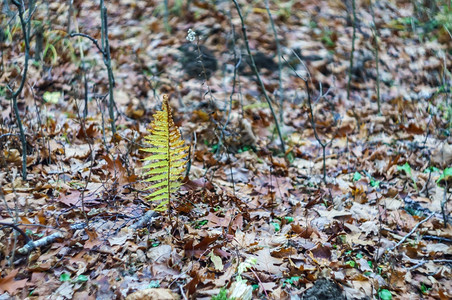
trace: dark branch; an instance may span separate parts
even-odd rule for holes
[[[96,47],[101,53],[105,59],[106,54],[103,50],[98,43],[98,41],[94,38],[86,34],[80,33],[70,33],[69,35],[70,37],[74,37],[78,36],[86,38],[90,40]]]
[[[26,243],[28,243],[32,241],[23,230],[18,227],[17,225],[10,223],[6,223],[0,222],[0,225],[3,226],[11,227],[12,228],[18,232],[24,237]]]

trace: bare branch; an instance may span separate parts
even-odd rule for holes
[[[63,236],[65,235],[61,232],[56,232],[48,236],[35,241],[31,241],[21,248],[18,249],[17,252],[23,255],[27,254],[33,250],[39,247],[46,246],[52,243],[57,239],[65,237]]]
[[[406,235],[395,245],[394,246],[387,249],[388,252],[393,250],[400,246],[403,243],[419,228],[419,226],[427,221],[432,217],[433,217],[435,213],[433,211],[428,217],[416,224],[412,230]]]
[[[152,221],[153,221],[153,219],[157,217],[158,213],[152,210],[150,210],[144,214],[139,220],[130,226],[130,228],[134,229],[138,229],[143,227]]]
[[[106,55],[105,53],[98,43],[98,41],[94,38],[86,34],[80,33],[74,33],[74,32],[69,34],[70,37],[74,37],[78,36],[86,38],[90,40],[96,47],[103,56],[104,58]]]

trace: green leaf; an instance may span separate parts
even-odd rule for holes
[[[383,300],[392,300],[392,295],[389,290],[385,289],[381,289],[383,290],[380,290],[378,294],[380,299]]]
[[[424,170],[424,173],[436,172],[440,172],[441,171],[437,168],[433,166],[430,166],[430,167]]]
[[[286,216],[286,217],[283,218],[285,219],[287,223],[290,223],[294,221],[294,219],[295,218],[291,217]]]
[[[348,265],[353,268],[356,266],[356,262],[352,260],[345,262],[346,265]]]
[[[70,280],[70,274],[68,273],[62,273],[60,276],[60,281],[64,281],[62,282]]]
[[[60,92],[45,92],[43,95],[43,100],[46,102],[54,104],[57,104],[59,101],[61,94]]]
[[[397,170],[400,171],[404,171],[406,175],[409,175],[407,176],[412,177],[412,173],[410,165],[406,162],[403,166],[397,166]]]
[[[280,231],[280,224],[275,222],[273,222],[272,221],[271,226],[272,224],[276,232]]]
[[[224,288],[221,288],[219,293],[217,294],[219,295],[213,296],[212,296],[211,300],[230,300],[230,298],[226,295],[228,294],[228,290]]]
[[[197,225],[194,227],[198,229],[203,226],[207,224],[208,222],[208,220],[199,220],[201,221],[197,221]]]
[[[353,176],[353,181],[359,181],[362,177],[360,173],[359,172],[355,172]]]
[[[356,254],[356,258],[360,259],[364,257],[363,256],[361,253],[357,253],[359,254]]]
[[[89,279],[89,277],[85,275],[79,275],[76,280],[78,282],[87,282]]]
[[[155,196],[150,196],[150,195],[145,198],[149,198],[149,200],[154,201],[164,200],[166,199],[167,201],[165,202],[168,202],[167,198],[168,200],[169,196],[168,193],[165,193],[160,195],[153,197]]]
[[[423,283],[421,283],[421,288],[420,286],[421,291],[423,294],[427,294],[428,292],[431,288],[427,288],[427,286]]]
[[[160,284],[158,280],[154,280],[150,282],[148,288],[159,288],[160,286]]]
[[[446,168],[441,175],[437,181],[437,185],[438,184],[443,180],[448,180],[451,176],[452,178],[452,168]]]
[[[285,282],[290,284],[292,285],[295,283],[293,282],[298,282],[300,278],[299,276],[294,276],[292,277],[291,277],[285,280]]]
[[[372,179],[371,177],[370,184],[372,187],[376,187],[378,188],[381,182],[377,180],[376,181],[373,177]]]

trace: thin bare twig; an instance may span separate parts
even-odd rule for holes
[[[308,104],[311,117],[310,118],[311,126],[313,129],[314,135],[316,139],[322,148],[323,170],[323,181],[325,185],[326,183],[326,149],[332,142],[335,136],[334,134],[330,140],[331,141],[322,141],[319,136],[317,130],[315,118],[312,105],[309,82],[311,78],[309,71],[305,65],[300,57],[293,51],[295,55],[303,64],[309,76],[307,78],[303,78],[287,61],[284,57],[282,57],[288,64],[295,74],[298,77],[304,81],[306,87]],[[328,95],[331,89],[328,89],[326,93],[322,93],[322,87],[320,84],[320,94],[314,102]]]
[[[100,46],[98,43],[97,39],[94,38],[86,34],[82,33],[74,33],[74,32],[69,34],[70,37],[74,37],[78,36],[86,38],[90,40],[96,47],[103,56],[105,56],[105,52],[104,51]]]
[[[274,120],[278,135],[280,140],[280,144],[281,150],[284,155],[286,155],[285,144],[279,124],[278,119],[274,110],[270,99],[267,93],[263,82],[261,78],[250,49],[246,29],[245,23],[242,15],[240,7],[236,0],[233,0],[241,21],[241,25],[242,32],[244,39],[247,52],[250,58],[252,68],[254,72],[257,79],[259,85],[266,100],[271,112],[272,116]]]
[[[283,93],[282,76],[282,71],[281,48],[276,28],[269,6],[269,0],[266,0],[265,3],[266,8],[269,18],[272,30],[275,37],[275,41],[277,50],[278,62],[278,70],[279,92],[280,114],[280,122],[283,123],[283,111],[284,113],[283,107],[284,97]]]
[[[408,239],[419,227],[421,225],[426,222],[431,218],[433,217],[435,213],[433,211],[428,217],[416,224],[412,230],[406,235],[395,245],[389,248],[387,248],[387,252],[391,251],[397,248],[398,247]]]
[[[114,109],[116,106],[114,99],[114,93],[115,81],[111,64],[111,58],[109,40],[108,35],[107,9],[103,0],[101,0],[100,3],[101,29],[101,45],[99,45],[98,41],[92,37],[86,34],[80,33],[70,33],[69,36],[72,37],[78,36],[86,38],[90,40],[102,54],[103,62],[107,69],[108,79],[108,87],[109,103],[108,107],[111,130],[114,138],[116,131],[115,119]]]
[[[356,25],[357,21],[356,12],[356,1],[352,0],[352,4],[353,22],[353,28],[352,43],[352,47],[350,57],[349,75],[347,87],[347,99],[350,100],[350,89],[351,85],[352,77],[354,62],[355,41],[356,39]]]
[[[379,41],[378,43],[379,36],[375,20],[375,14],[373,8],[373,0],[372,2],[371,0],[369,4],[372,17],[372,26],[371,26],[374,37],[375,50],[374,48],[375,57],[377,81],[377,88],[376,86],[377,92],[377,96],[378,114],[381,115],[381,105],[380,86],[380,82],[379,61]]]
[[[429,262],[438,263],[452,264],[452,260],[450,259],[443,259],[425,260],[418,260],[410,259],[410,262],[415,263],[416,263],[415,265],[408,268],[406,269],[410,271],[411,271],[419,267],[420,267]]]
[[[27,77],[29,60],[30,56],[30,41],[31,19],[32,14],[34,10],[34,1],[32,0],[29,2],[29,6],[28,11],[29,11],[27,20],[24,19],[24,15],[25,9],[24,3],[15,0],[11,2],[17,7],[24,38],[25,46],[24,55],[25,53],[24,67],[21,80],[19,87],[16,91],[12,93],[12,99],[13,107],[20,133],[20,137],[22,145],[22,179],[26,181],[27,173],[27,158],[26,160],[27,152],[27,144],[26,140],[25,133],[19,112],[17,101],[18,96],[22,93],[25,83]]]
[[[187,296],[186,296],[182,285],[179,285],[179,288],[182,296],[184,300],[188,300]]]
[[[447,228],[448,218],[447,214],[446,213],[446,207],[445,209],[446,204],[450,199],[452,195],[451,193],[448,199],[447,197],[448,187],[448,182],[449,181],[445,180],[444,193],[443,200],[441,203],[441,210],[443,218],[444,226],[444,228]]]
[[[19,136],[17,134],[11,133],[8,133],[0,135],[0,139],[4,137],[13,136]]]

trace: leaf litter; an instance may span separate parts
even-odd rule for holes
[[[270,4],[285,58],[302,75],[312,80],[311,90],[305,91],[303,81],[287,66],[281,71],[285,102],[282,108],[274,102],[277,111],[283,110],[285,139],[289,149],[287,159],[277,156],[278,146],[270,108],[259,102],[260,92],[246,65],[238,70],[239,86],[232,92],[235,58],[243,44],[238,31],[241,22],[230,4],[195,1],[178,13],[175,5],[168,20],[171,35],[164,26],[161,2],[119,0],[107,4],[118,109],[118,135],[113,138],[100,111],[106,108],[107,77],[95,48],[85,40],[69,39],[65,45],[56,33],[45,38],[58,51],[56,60],[48,54],[29,68],[28,86],[18,100],[28,134],[27,181],[20,180],[21,142],[9,135],[17,132],[9,100],[0,97],[1,114],[0,193],[0,297],[73,299],[148,299],[211,298],[224,289],[231,295],[259,298],[309,298],[323,292],[350,299],[428,297],[436,299],[452,298],[451,261],[452,225],[443,218],[450,215],[450,167],[452,163],[449,97],[451,60],[450,53],[451,39],[440,25],[429,32],[421,17],[404,22],[416,14],[413,4],[402,1],[373,3],[379,34],[380,75],[376,73],[369,1],[357,1],[360,24],[356,39],[355,67],[352,73],[352,99],[346,98],[351,40],[350,1],[308,1]],[[191,149],[191,169],[179,195],[172,220],[165,215],[152,216],[140,226],[134,226],[149,209],[137,171],[142,165],[140,149],[153,112],[159,108],[158,95],[170,94],[175,119]],[[278,77],[267,57],[276,61],[273,31],[267,30],[268,18],[264,4],[239,2],[246,14],[250,45],[268,65],[260,68],[266,89],[278,99]],[[18,76],[13,64],[23,68],[19,29],[14,21],[9,24],[13,38],[5,39],[3,82],[12,82]],[[78,29],[100,40],[97,3],[75,2]],[[66,30],[66,4],[55,2],[46,7],[39,2],[32,18],[45,22],[50,12],[59,15],[50,21],[57,32]],[[200,39],[209,77],[198,76],[197,47],[185,48],[187,28],[194,28]],[[83,96],[80,62],[81,48],[90,67],[88,117],[81,120]],[[34,244],[58,232],[63,236],[23,256],[15,250],[25,247],[27,239],[14,228],[2,224],[16,224]],[[310,120],[307,91],[314,97],[329,90],[328,94],[314,102],[317,134],[330,143],[325,149],[325,161]],[[377,112],[376,77],[381,78],[381,116]],[[10,21],[2,15],[2,26]],[[255,263],[242,267],[251,258]],[[302,65],[292,50],[303,60]]]

